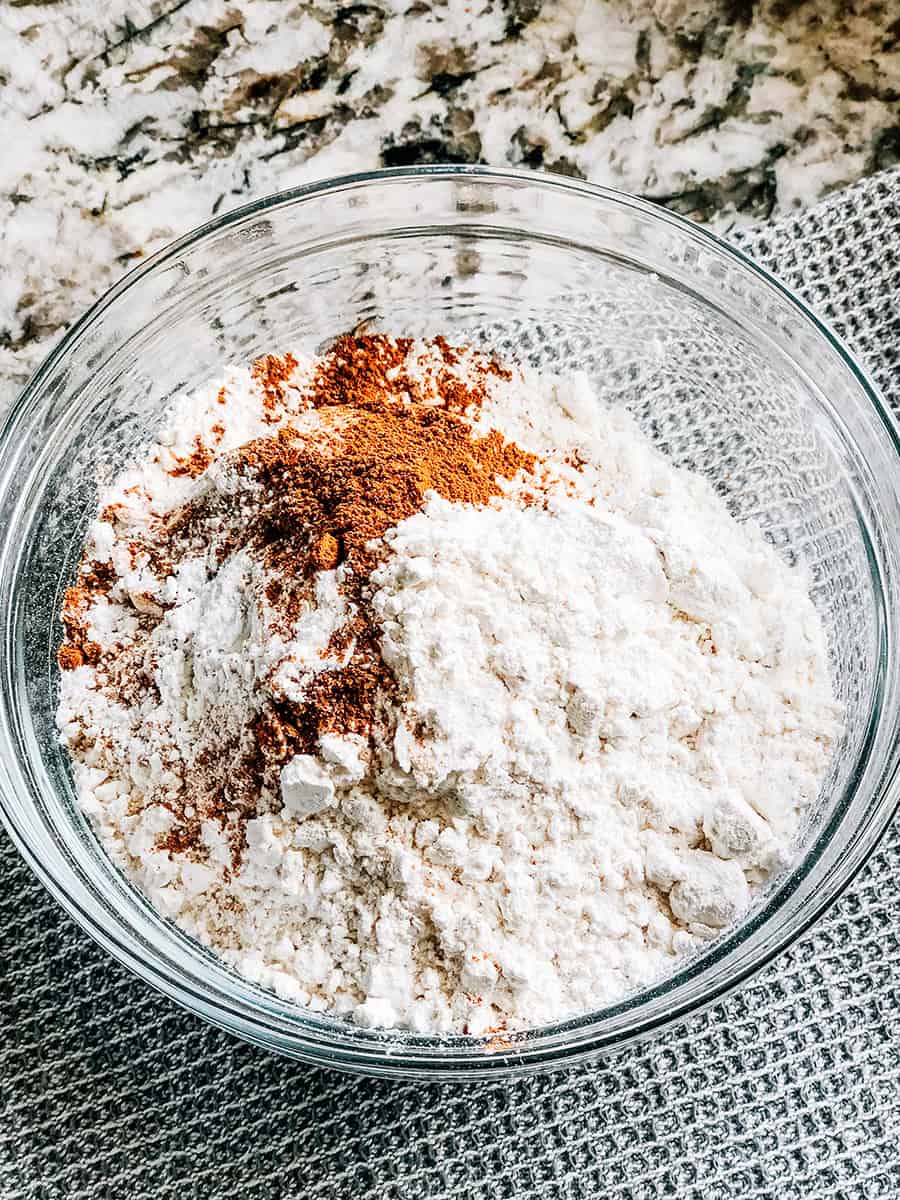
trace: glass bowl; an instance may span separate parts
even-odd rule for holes
[[[253,1043],[322,1065],[381,1075],[444,1077],[513,1073],[572,1062],[647,1036],[715,1000],[796,938],[849,883],[888,822],[897,796],[900,496],[897,429],[871,383],[838,339],[789,292],[752,262],[699,227],[642,201],[585,183],[532,173],[441,167],[377,172],[297,189],[233,211],[178,241],[124,278],[70,331],[28,384],[0,440],[0,615],[3,641],[0,710],[0,798],[4,819],[22,854],[60,903],[111,954],[183,1006]],[[626,405],[670,458],[709,477],[738,519],[755,519],[788,561],[805,560],[825,626],[835,687],[846,708],[846,730],[819,800],[798,840],[796,865],[763,891],[745,919],[671,978],[610,1008],[504,1039],[448,1038],[370,1031],[303,1011],[239,977],[162,918],[111,865],[75,805],[67,762],[55,735],[57,616],[95,502],[97,483],[145,442],[171,397],[212,377],[223,363],[296,347],[315,348],[364,321],[370,329],[480,342],[541,367],[586,369],[604,403]]]

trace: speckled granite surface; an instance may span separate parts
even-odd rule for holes
[[[299,182],[381,165],[445,161],[524,165],[566,172],[642,194],[725,230],[783,213],[900,159],[900,11],[895,0],[379,0],[368,3],[212,0],[5,0],[0,11],[0,407],[7,403],[67,324],[134,262],[217,212]]]

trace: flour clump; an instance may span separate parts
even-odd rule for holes
[[[80,800],[111,856],[161,910],[246,977],[311,1010],[345,1015],[366,1026],[491,1035],[594,1010],[658,981],[747,911],[756,890],[790,861],[793,839],[826,774],[841,715],[829,683],[823,632],[801,571],[787,567],[757,530],[737,523],[706,481],[672,466],[626,414],[600,407],[583,376],[546,377],[450,343],[375,336],[343,337],[322,357],[270,356],[175,404],[159,441],[103,491],[76,582],[65,595],[59,723]]]

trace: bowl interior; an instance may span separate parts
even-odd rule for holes
[[[5,703],[18,777],[12,825],[72,908],[111,949],[179,999],[240,1033],[291,1053],[371,1070],[488,1069],[493,1062],[528,1066],[636,1035],[713,995],[785,941],[808,918],[821,892],[835,886],[859,822],[847,823],[850,807],[873,800],[887,768],[877,720],[893,684],[888,631],[893,612],[893,551],[888,534],[897,499],[879,484],[879,473],[895,467],[894,441],[844,354],[773,285],[699,231],[620,197],[523,178],[423,173],[334,185],[251,210],[176,246],[119,288],[75,333],[32,383],[6,436],[1,514],[9,527],[2,584],[7,654]],[[74,804],[68,768],[55,736],[57,613],[95,503],[97,485],[147,440],[172,397],[210,379],[227,363],[299,347],[311,351],[364,322],[373,330],[474,341],[548,371],[586,370],[603,405],[626,405],[659,447],[677,463],[709,477],[737,519],[756,521],[788,562],[805,564],[826,630],[834,686],[846,710],[846,729],[818,804],[800,837],[800,865],[764,892],[742,926],[668,982],[610,1010],[517,1039],[499,1056],[476,1040],[385,1037],[305,1015],[235,976],[163,922],[107,864]]]

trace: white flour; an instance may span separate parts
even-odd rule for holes
[[[285,633],[266,598],[267,569],[241,546],[217,560],[214,536],[168,576],[126,553],[130,531],[205,489],[232,495],[237,516],[255,497],[215,464],[196,481],[168,476],[166,450],[128,471],[102,500],[130,505],[117,524],[95,523],[89,554],[114,564],[118,582],[89,611],[90,637],[104,647],[135,642],[156,686],[123,698],[100,686],[102,669],[87,665],[63,673],[59,725],[72,753],[79,796],[109,851],[158,906],[245,975],[314,1010],[349,1014],[362,1024],[474,1033],[539,1024],[600,1007],[672,972],[679,959],[741,915],[757,886],[788,861],[792,837],[825,772],[840,717],[830,689],[821,630],[801,573],[787,569],[756,531],[736,524],[706,482],[671,467],[624,414],[600,411],[583,380],[516,376],[491,382],[491,397],[472,418],[481,433],[494,428],[544,459],[537,481],[524,478],[486,508],[451,503],[432,493],[424,509],[387,532],[387,554],[372,576],[369,602],[380,627],[382,655],[397,683],[390,736],[325,735],[313,754],[294,755],[281,770],[279,791],[262,790],[238,870],[231,861],[227,825],[205,819],[198,853],[154,848],[171,824],[165,789],[177,793],[227,741],[234,755],[247,746],[256,712],[276,694],[300,703],[311,674],[335,665],[330,639],[355,613],[342,591],[343,567],[319,572],[304,610]],[[178,407],[165,440],[182,455],[220,423],[219,450],[274,430],[260,419],[259,393],[248,373],[233,371],[223,405],[215,389]],[[314,433],[320,421],[290,392],[277,420]],[[136,606],[166,608],[150,632],[138,621]]]

